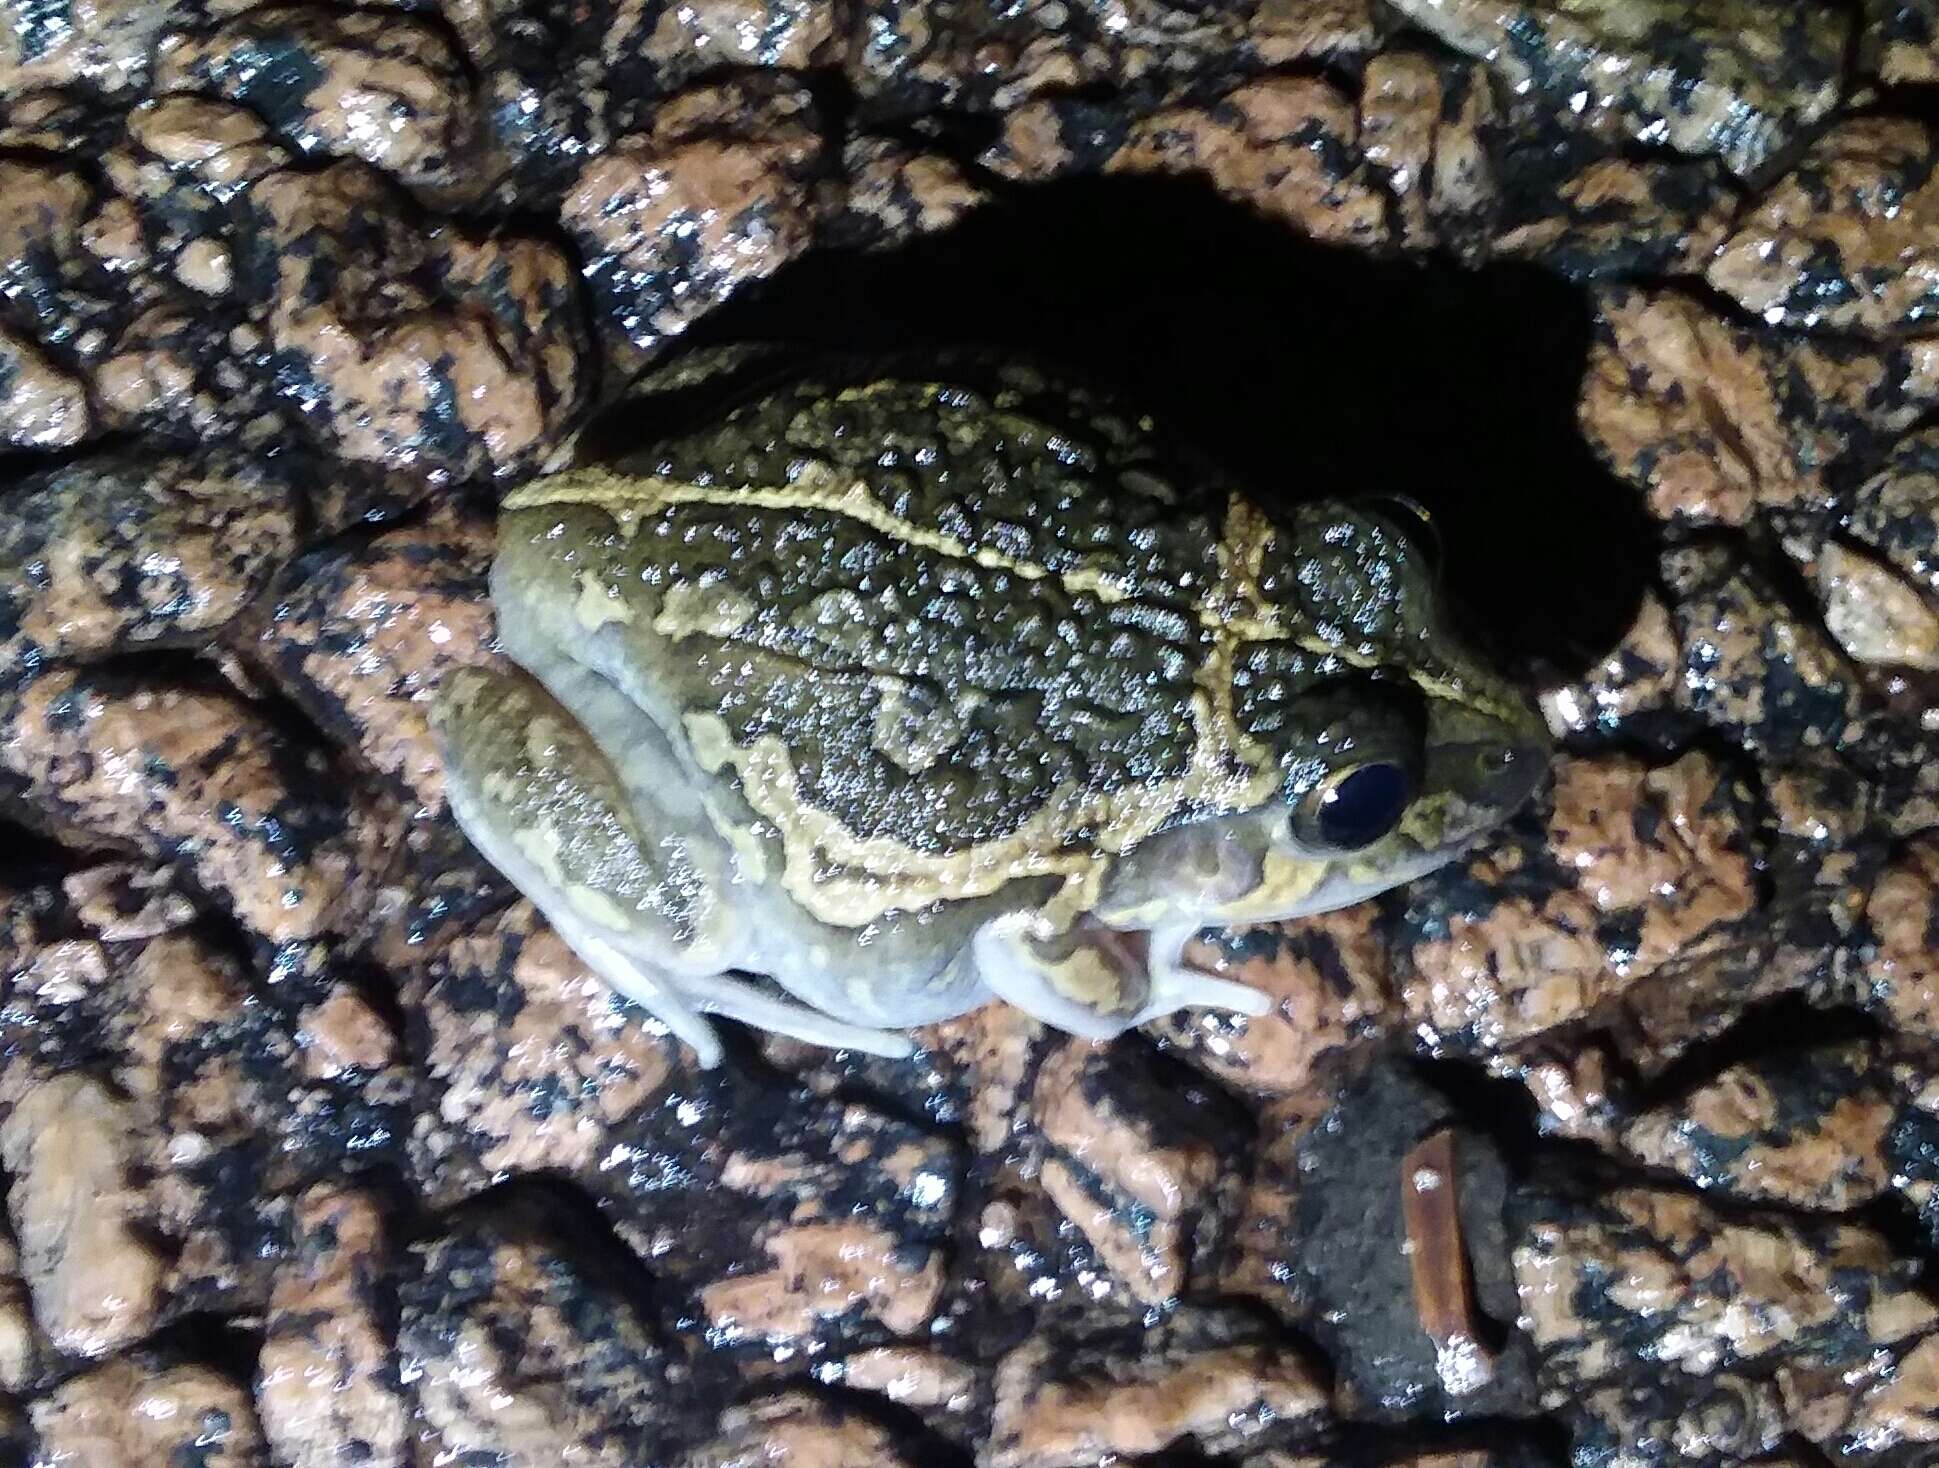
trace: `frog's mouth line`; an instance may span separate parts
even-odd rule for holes
[[[1427,875],[1461,856],[1480,839],[1473,834],[1432,849],[1415,849],[1411,854],[1378,863],[1378,872],[1356,871],[1365,857],[1333,858],[1325,875],[1301,903],[1299,910],[1276,921],[1316,916],[1358,904]]]

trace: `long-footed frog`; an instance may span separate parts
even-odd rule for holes
[[[902,1032],[1001,998],[1077,1035],[1108,1036],[1185,1005],[1263,1013],[1263,995],[1185,964],[1186,944],[1202,927],[1289,919],[1361,900],[1442,864],[1521,805],[1547,765],[1545,730],[1526,697],[1452,635],[1420,525],[1389,507],[1325,501],[1270,511],[1167,442],[1152,424],[1025,368],[1008,366],[977,386],[921,373],[799,375],[749,392],[631,452],[538,479],[505,499],[491,587],[504,648],[525,674],[464,669],[448,681],[436,710],[454,815],[483,854],[529,896],[589,966],[717,1063],[710,1013],[832,1046],[906,1054]]]

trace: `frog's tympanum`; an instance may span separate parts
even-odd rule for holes
[[[1262,994],[1186,966],[1181,955],[1201,927],[1288,919],[1358,901],[1439,865],[1522,803],[1547,764],[1542,726],[1525,698],[1451,636],[1420,526],[1393,509],[1320,502],[1268,512],[1160,438],[1154,425],[1021,368],[977,389],[908,374],[870,379],[793,376],[652,437],[651,446],[534,481],[504,501],[492,588],[504,649],[529,676],[465,668],[446,684],[437,711],[453,812],[479,849],[529,896],[587,964],[715,1063],[720,1052],[709,1013],[826,1045],[904,1055],[901,1031],[1001,998],[1077,1035],[1108,1036],[1185,1005],[1264,1013]]]

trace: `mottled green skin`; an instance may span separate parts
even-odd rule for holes
[[[772,732],[794,750],[808,798],[860,836],[899,834],[926,851],[959,848],[1012,828],[1066,781],[1101,790],[1178,774],[1190,753],[1183,703],[1205,642],[1189,602],[1210,580],[1215,523],[1203,502],[1181,504],[1158,483],[1125,474],[1143,462],[1134,445],[1046,432],[1034,423],[940,409],[938,390],[901,385],[857,402],[831,403],[803,385],[743,409],[726,422],[614,468],[717,485],[783,485],[805,455],[859,480],[895,515],[1057,571],[1103,560],[1136,588],[1136,598],[1107,607],[1096,594],[958,559],[946,561],[828,510],[688,506],[667,513],[629,542],[606,535],[598,575],[648,585],[729,577],[760,605],[754,619],[729,640],[735,654],[759,652],[750,670],[716,678],[717,660],[705,655],[682,682],[683,699],[717,709],[739,743]],[[947,711],[963,689],[988,698],[955,722],[959,741],[929,769],[912,775],[881,755],[869,737],[883,697],[871,680],[885,674],[909,682],[916,703]]]
[[[614,463],[614,471],[724,488],[787,485],[808,459],[860,483],[888,514],[1054,573],[1105,567],[1129,595],[1111,605],[1092,592],[935,555],[828,510],[698,504],[667,511],[629,540],[610,529],[601,510],[514,511],[505,531],[573,545],[601,581],[646,588],[722,577],[758,604],[754,618],[678,678],[682,703],[717,709],[740,744],[773,733],[795,752],[810,801],[860,836],[896,834],[925,851],[957,849],[1013,828],[1064,783],[1106,791],[1178,777],[1194,742],[1186,705],[1214,635],[1193,609],[1214,583],[1227,493],[1129,422],[1048,389],[985,405],[967,391],[918,382],[883,383],[844,401],[813,379],[767,395],[702,429]],[[1261,574],[1261,590],[1295,622],[1398,672],[1410,667],[1457,679],[1461,665],[1432,651],[1441,638],[1424,554],[1380,514],[1327,505],[1289,516]],[[1391,723],[1405,699],[1371,700],[1364,689],[1315,704],[1313,688],[1343,670],[1331,651],[1280,640],[1245,644],[1234,680],[1241,725],[1284,755],[1292,797],[1328,772],[1313,743],[1327,724]],[[988,698],[959,723],[960,741],[930,769],[912,775],[881,755],[868,736],[882,697],[870,680],[881,674],[909,681],[918,704],[945,710],[963,689]]]

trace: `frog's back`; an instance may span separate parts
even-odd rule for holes
[[[621,684],[689,749],[699,767],[727,778],[786,841],[802,882],[825,904],[849,873],[877,894],[911,877],[896,906],[987,891],[1026,871],[1052,876],[1071,840],[1132,840],[1205,792],[1204,671],[1214,638],[1204,604],[1220,578],[1218,545],[1227,498],[1157,446],[1146,425],[1095,407],[1026,372],[978,389],[905,375],[857,383],[795,377],[597,469],[541,481],[508,500],[500,573],[526,588],[501,587],[500,599],[572,609],[585,660]]]
[[[978,389],[947,381],[893,378],[853,385],[800,380],[618,463],[620,470],[693,484],[743,489],[794,487],[804,505],[836,493],[865,495],[896,534],[1058,575],[1081,574],[1088,565],[1139,590],[1203,581],[1221,509],[1133,422],[1047,386],[1034,394],[1006,384]]]

